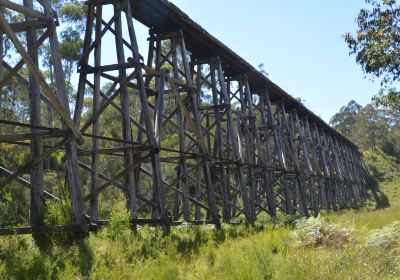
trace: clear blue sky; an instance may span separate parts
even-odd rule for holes
[[[343,39],[343,34],[349,31],[354,32],[357,28],[355,19],[360,9],[366,6],[364,0],[288,0],[284,1],[268,0],[232,0],[228,1],[204,0],[171,0],[175,4],[209,32],[254,66],[264,63],[265,69],[269,74],[269,78],[290,94],[305,101],[306,106],[327,121],[344,105],[353,99],[362,105],[369,103],[371,99],[379,90],[379,81],[371,82],[369,77],[366,78],[361,69],[355,62],[354,57],[350,57],[348,48]],[[136,28],[140,51],[147,58],[147,44],[148,30],[137,25]],[[113,39],[104,44],[113,44]]]

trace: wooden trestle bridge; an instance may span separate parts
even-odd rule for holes
[[[198,25],[174,5],[165,0],[87,0],[87,19],[83,52],[79,65],[79,82],[74,103],[68,100],[56,30],[58,20],[49,0],[28,0],[20,1],[0,0],[0,6],[21,15],[21,22],[11,23],[0,13],[1,51],[6,39],[12,42],[21,61],[13,65],[5,58],[0,61],[0,90],[6,87],[13,78],[29,89],[30,122],[25,123],[2,119],[0,123],[3,128],[17,128],[24,133],[0,134],[0,142],[10,145],[25,145],[30,151],[30,159],[13,171],[5,166],[0,166],[0,187],[16,182],[31,191],[30,225],[22,228],[1,229],[0,234],[7,234],[63,231],[68,232],[86,232],[105,222],[108,217],[99,217],[98,195],[108,188],[114,188],[125,195],[133,224],[161,225],[167,233],[171,226],[185,222],[197,224],[214,224],[218,227],[224,222],[233,222],[242,216],[251,224],[261,212],[276,217],[278,210],[288,214],[315,215],[323,209],[359,208],[367,198],[365,175],[361,155],[356,146]],[[64,151],[65,172],[72,212],[72,224],[49,227],[44,224],[45,201],[49,199],[58,200],[56,196],[44,190],[44,174],[43,161],[56,151]],[[41,74],[37,51],[45,42],[49,42],[54,75],[55,89]],[[119,116],[119,134],[113,137],[100,134],[104,113],[111,110]],[[149,28],[149,46],[147,58],[141,56],[134,27],[139,22]],[[59,119],[60,127],[47,127],[41,104],[48,104]],[[85,94],[93,97],[93,106],[87,111],[84,107]],[[110,162],[121,168],[116,172],[108,172]],[[114,11],[111,18],[104,15],[105,8]],[[22,75],[21,69],[29,69],[29,77]],[[114,48],[110,50],[110,37]],[[107,50],[103,47],[108,39]]]

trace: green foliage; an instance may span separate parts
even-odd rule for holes
[[[224,225],[221,233],[210,226],[197,226],[183,225],[172,229],[171,235],[163,237],[162,229],[149,227],[140,227],[136,233],[132,233],[126,226],[126,220],[130,217],[124,213],[112,213],[115,226],[122,229],[122,233],[112,239],[110,235],[110,226],[97,233],[92,233],[81,246],[74,245],[67,247],[55,246],[49,251],[42,254],[29,237],[18,236],[1,238],[0,247],[0,274],[3,279],[387,279],[400,277],[399,257],[395,249],[388,255],[384,241],[387,236],[391,240],[398,229],[399,221],[378,231],[359,228],[355,231],[349,226],[344,226],[336,222],[328,222],[327,218],[322,217],[296,220],[297,227],[293,232],[292,227],[279,226],[272,229],[267,223],[262,231],[254,231],[244,225],[234,226]],[[346,215],[346,223],[351,222],[351,218],[365,213]],[[324,242],[310,243],[310,239],[315,241],[323,238]],[[369,218],[374,220],[373,212],[369,212]],[[333,219],[344,216],[335,214]],[[324,244],[317,247],[309,245]],[[395,243],[389,248],[396,248]],[[390,231],[392,234],[381,233]]]
[[[131,227],[131,216],[129,211],[127,210],[123,210],[125,211],[115,211],[111,212],[111,215],[109,220],[109,224],[107,228],[107,236],[112,240],[116,240],[119,236],[123,235],[125,231],[129,230]]]
[[[58,5],[59,9],[59,15],[62,21],[65,22],[82,22],[85,18],[85,6],[83,2],[84,1],[80,1],[74,0],[73,1],[69,0],[70,1],[59,1]]]
[[[366,244],[370,246],[376,246],[381,247],[385,249],[397,247],[398,249],[400,245],[400,222],[396,221],[387,226],[383,227],[383,228],[372,231],[369,234],[366,241]]]
[[[11,227],[19,225],[23,223],[28,219],[29,208],[28,199],[28,192],[26,189],[22,189],[17,183],[13,183],[6,186],[0,186],[0,227]]]
[[[389,108],[378,108],[370,104],[363,107],[358,104],[354,101],[350,101],[348,105],[342,107],[340,111],[331,118],[330,123],[334,128],[354,142],[364,151],[371,149],[375,151],[380,149],[390,156],[397,157],[400,163],[400,141],[398,140],[400,135],[400,115],[395,111]]]
[[[71,222],[71,217],[72,213],[70,201],[67,200],[62,202],[62,203],[50,200],[48,200],[47,202],[46,200],[45,217],[45,224],[48,225],[59,225],[70,224]]]
[[[391,108],[395,111],[400,112],[400,101],[399,103],[400,97],[400,92],[399,92],[394,88],[391,88],[387,89],[381,89],[379,93],[375,96],[373,98],[374,103],[378,106],[381,105],[387,108]]]
[[[309,246],[319,246],[336,245],[334,246],[342,245],[348,242],[348,238],[353,231],[353,229],[349,228],[339,227],[336,225],[329,223],[320,216],[316,217],[302,218],[296,221],[296,228],[295,235],[297,239],[301,241],[302,245]]]
[[[382,85],[389,86],[400,79],[400,66],[399,62],[400,55],[399,51],[400,45],[400,9],[399,2],[395,0],[365,0],[369,5],[369,9],[362,9],[357,17],[358,31],[353,35],[348,32],[345,36],[345,40],[348,45],[350,50],[350,54],[355,55],[357,63],[360,64],[365,73],[369,74],[382,79]],[[389,106],[398,110],[400,105],[399,93],[395,90],[391,90],[386,94],[382,91],[375,99],[376,102],[385,106]]]

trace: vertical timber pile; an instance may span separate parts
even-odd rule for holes
[[[21,57],[18,63],[13,66],[9,64],[2,57],[1,72],[6,73],[1,82],[0,91],[15,77],[22,84],[27,86],[29,94],[30,125],[12,120],[1,120],[2,125],[24,128],[29,128],[30,132],[25,134],[1,135],[1,141],[13,145],[24,145],[26,140],[30,142],[30,158],[13,172],[1,167],[3,177],[0,185],[9,185],[13,180],[30,189],[31,193],[30,216],[31,231],[38,241],[44,232],[44,196],[58,199],[44,190],[43,162],[53,153],[61,149],[65,150],[67,165],[67,180],[70,190],[73,216],[71,221],[78,226],[72,231],[83,231],[80,227],[84,222],[83,205],[80,181],[77,170],[76,143],[83,144],[83,137],[71,120],[68,100],[57,37],[56,28],[56,17],[48,0],[37,1],[25,0],[22,5],[5,0],[1,2],[3,7],[8,9],[13,16],[19,14],[24,16],[24,21],[10,24],[4,13],[0,13],[0,28],[6,39],[12,42],[16,51],[16,55]],[[39,49],[47,39],[49,43],[51,59],[53,64],[55,84],[57,91],[53,91],[40,71],[38,57]],[[62,123],[62,129],[53,129],[42,126],[41,101],[46,102],[56,112]],[[57,138],[61,140],[56,144],[43,149],[43,139]],[[30,73],[27,80],[17,72],[25,65]],[[25,32],[27,49],[25,49],[20,37]],[[21,175],[30,172],[30,182],[23,179]],[[35,10],[38,5],[41,11]],[[2,44],[6,41],[2,38]]]
[[[98,213],[98,195],[107,188],[112,185],[121,189],[126,196],[128,209],[131,213],[133,223],[138,224],[146,221],[138,219],[140,209],[150,207],[152,219],[148,222],[162,225],[165,232],[169,231],[170,223],[166,207],[166,200],[162,178],[159,152],[161,146],[160,141],[163,127],[160,122],[163,111],[162,97],[164,89],[161,82],[163,76],[157,79],[161,85],[157,96],[162,105],[156,104],[155,111],[156,117],[154,122],[151,116],[150,104],[143,73],[144,69],[147,75],[158,76],[152,70],[148,69],[141,61],[133,23],[131,5],[128,0],[109,3],[95,2],[88,2],[87,31],[85,35],[83,54],[79,66],[80,80],[79,80],[75,118],[76,125],[80,125],[83,106],[83,99],[87,87],[93,89],[96,102],[92,112],[80,129],[83,134],[92,125],[95,138],[99,137],[98,128],[102,115],[113,110],[121,114],[122,122],[122,137],[103,139],[102,143],[93,140],[93,150],[88,154],[83,152],[82,156],[92,155],[91,169],[82,160],[80,163],[81,167],[91,171],[92,179],[91,193],[85,197],[85,201],[91,201],[91,213]],[[101,176],[104,181],[101,185],[97,183],[99,179],[99,154],[110,160],[118,157],[117,151],[123,151],[123,171],[117,171],[113,177]],[[115,37],[115,64],[103,64],[101,60],[102,54],[101,44],[106,34]],[[152,186],[152,196],[147,198],[139,188],[140,177],[147,176]],[[107,22],[102,16],[102,11],[108,7],[114,9],[114,16]],[[111,83],[106,92],[102,92],[99,87],[104,80]],[[138,108],[132,109],[132,98],[129,97],[134,94],[137,98]],[[128,37],[124,38],[122,21],[126,22]],[[93,52],[95,59],[95,66],[89,65],[89,59]],[[107,150],[112,152],[105,152],[106,145],[123,144]],[[94,41],[92,43],[92,32],[93,20],[96,28]],[[133,138],[133,131],[139,131],[136,142]],[[94,84],[89,81],[89,75],[94,75]],[[109,49],[107,50],[109,61],[112,56]],[[123,185],[118,182],[120,178],[124,178]],[[98,221],[96,216],[91,217],[93,222]],[[138,206],[139,201],[145,205]],[[101,97],[101,101],[97,100]]]
[[[78,67],[79,79],[73,120],[71,116],[56,33],[56,17],[49,0],[24,0],[22,5],[6,0],[0,0],[0,5],[24,18],[22,22],[12,23],[0,12],[0,50],[4,50],[5,40],[10,40],[22,59],[13,66],[4,57],[0,62],[0,88],[1,92],[15,79],[29,90],[29,124],[0,118],[0,143],[30,147],[30,160],[15,169],[0,166],[0,187],[16,182],[31,191],[30,229],[0,229],[0,234],[33,233],[38,241],[44,231],[69,231],[82,233],[104,223],[98,195],[112,187],[122,192],[132,219],[133,229],[137,225],[161,225],[167,234],[172,226],[184,223],[221,225],[221,219],[227,223],[243,220],[252,225],[260,214],[276,217],[278,210],[287,214],[316,215],[322,210],[360,207],[367,198],[365,175],[361,155],[353,144],[330,128],[300,104],[278,90],[261,73],[262,83],[254,82],[254,73],[241,59],[232,63],[230,51],[197,26],[178,18],[174,24],[161,23],[160,5],[168,5],[170,14],[178,10],[163,0],[87,1],[87,19],[83,51]],[[56,228],[46,227],[44,223],[45,198],[59,199],[44,189],[45,180],[43,163],[53,152],[65,152],[66,167],[65,174],[72,206],[72,224]],[[56,91],[52,91],[39,69],[39,48],[49,40]],[[134,24],[134,17],[148,26],[149,32],[147,61],[140,55]],[[42,103],[50,106],[62,123],[62,128],[43,127]],[[84,108],[84,96],[92,95],[93,105],[90,111]],[[90,176],[87,195],[83,197],[84,171]],[[157,15],[149,14],[140,5],[150,5]],[[207,36],[208,40],[198,44],[195,37]],[[14,132],[16,127],[27,130],[20,134]],[[24,64],[29,71],[28,76],[21,70]],[[115,115],[118,121],[110,121],[109,115]],[[26,38],[26,49],[21,41],[21,37]],[[107,11],[112,11],[112,17],[107,17]],[[192,33],[193,25],[199,33]],[[0,110],[4,104],[0,96]],[[146,24],[153,17],[154,21]]]
[[[43,174],[43,162],[40,162],[30,170],[30,174],[31,190],[30,219],[31,224],[40,227],[44,225],[44,211],[43,188],[44,181]],[[29,78],[29,82],[30,118],[32,127],[41,126],[41,106],[40,87],[31,72]],[[39,64],[38,57],[38,53],[33,50],[33,47],[37,41],[37,31],[32,28],[27,28],[26,32],[27,44],[27,50],[35,66],[37,68]],[[31,158],[33,159],[39,157],[43,152],[42,140],[41,137],[36,137],[31,140]],[[24,6],[30,9],[33,9],[33,0],[24,0]],[[27,22],[32,20],[30,16],[25,16],[25,21]],[[35,129],[31,129],[32,134],[39,131]]]

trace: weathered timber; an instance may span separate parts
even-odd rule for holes
[[[280,211],[290,214],[308,215],[310,210],[316,216],[321,209],[358,208],[368,198],[362,157],[355,145],[331,128],[323,121],[236,54],[208,33],[170,2],[163,0],[104,0],[87,2],[87,19],[83,50],[78,69],[79,79],[73,121],[70,112],[56,33],[57,17],[48,0],[38,0],[44,12],[33,9],[32,0],[24,0],[23,6],[15,1],[0,0],[2,6],[22,15],[20,22],[9,23],[0,12],[0,50],[4,48],[4,38],[11,40],[22,59],[14,66],[5,58],[0,61],[0,90],[14,78],[30,92],[29,124],[11,120],[0,120],[0,142],[6,145],[19,145],[31,148],[31,158],[14,172],[0,166],[1,184],[8,184],[13,180],[31,190],[31,218],[30,227],[15,229],[0,229],[0,234],[67,232],[86,233],[97,228],[91,221],[100,226],[107,224],[107,220],[101,220],[98,200],[100,193],[112,185],[124,193],[133,226],[140,225],[162,226],[166,234],[174,226],[184,223],[221,225],[220,218],[226,223],[233,223],[242,216],[251,225],[262,212],[273,217]],[[73,224],[51,228],[43,224],[44,197],[57,198],[43,190],[43,161],[56,151],[63,151],[66,162],[65,176],[72,205]],[[55,94],[41,74],[38,63],[38,50],[47,39],[50,44],[50,53],[53,61],[51,81],[56,87]],[[140,53],[134,25],[136,19],[149,28],[149,50],[146,62]],[[104,116],[112,111],[120,117],[110,136],[107,127],[103,127]],[[84,198],[79,167],[90,174],[90,193]],[[83,111],[85,93],[93,96],[93,110]],[[103,42],[110,34],[114,41],[113,47],[104,51]],[[61,120],[62,128],[54,128],[53,115]],[[105,21],[105,9],[114,11],[112,17]],[[20,70],[25,64],[29,72],[28,79]],[[105,52],[114,63],[104,65]],[[43,103],[48,104],[47,115],[40,111]],[[78,147],[84,140],[90,140],[90,146]],[[19,128],[19,134],[10,132],[13,127]],[[56,145],[51,141],[61,137]],[[30,173],[30,181],[23,178]],[[41,125],[45,118],[47,127]],[[119,137],[114,134],[119,127]],[[41,35],[35,34],[43,28]],[[81,124],[83,114],[86,121]]]

